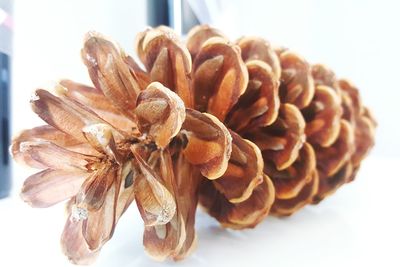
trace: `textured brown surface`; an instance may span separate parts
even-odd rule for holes
[[[11,150],[16,161],[41,170],[27,179],[22,189],[22,199],[35,207],[47,207],[68,199],[67,210],[68,217],[62,236],[62,249],[73,263],[86,264],[93,261],[104,244],[111,238],[118,220],[132,202],[136,203],[144,223],[143,243],[148,254],[158,260],[185,258],[196,246],[195,219],[196,208],[199,204],[224,227],[235,229],[253,228],[268,215],[288,216],[310,203],[317,203],[346,183],[353,181],[361,163],[373,145],[376,123],[368,109],[363,106],[358,89],[348,81],[337,79],[333,71],[321,64],[312,65],[296,53],[284,48],[273,48],[269,42],[258,37],[244,37],[233,43],[217,29],[204,25],[192,28],[185,43],[169,28],[162,26],[139,33],[136,39],[135,48],[142,64],[137,62],[104,36],[91,32],[85,38],[81,54],[94,87],[63,80],[51,90],[37,89],[31,103],[33,111],[48,124],[23,132],[14,139]]]

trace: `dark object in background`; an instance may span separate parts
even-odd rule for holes
[[[187,0],[147,0],[147,21],[149,26],[156,27],[160,25],[168,26],[174,28],[178,34],[186,34],[194,26],[200,24],[198,19]]]
[[[1,117],[0,126],[0,198],[8,196],[10,189],[10,162],[8,150],[9,144],[9,83],[9,66],[10,68],[9,56],[1,52],[0,53],[0,119]]]
[[[12,23],[10,14],[11,12],[11,1],[5,0],[0,0],[0,198],[3,198],[9,195],[11,186],[11,176],[10,157],[8,151],[10,136],[10,92],[10,58],[9,56],[11,52],[11,33]]]
[[[172,1],[164,0],[148,0],[147,3],[147,19],[149,26],[155,27],[160,25],[171,26],[172,26],[172,16],[173,16],[172,12],[172,8],[169,7],[172,5]]]

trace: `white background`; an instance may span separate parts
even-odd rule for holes
[[[234,1],[222,0],[219,7],[222,11],[213,21],[233,39],[245,34],[261,35],[275,44],[282,44],[300,53],[312,63],[321,62],[333,68],[340,77],[348,77],[359,86],[365,104],[371,107],[379,122],[376,147],[360,173],[356,182],[343,188],[334,196],[315,207],[309,207],[288,219],[270,218],[254,230],[237,233],[219,229],[214,221],[200,213],[198,219],[199,245],[195,255],[178,265],[191,266],[210,265],[242,266],[247,263],[251,266],[267,265],[272,266],[348,266],[372,264],[386,266],[400,266],[400,259],[394,254],[399,252],[400,244],[398,195],[399,179],[398,166],[400,162],[400,128],[399,124],[400,104],[399,72],[400,50],[400,2],[387,0],[376,1],[354,0],[319,1],[315,0],[289,1]],[[136,33],[144,29],[146,22],[145,1],[70,0],[66,1],[44,0],[27,1],[17,0],[14,7],[14,60],[12,80],[13,133],[41,123],[29,109],[29,99],[32,91],[38,87],[45,87],[61,78],[67,78],[83,82],[89,82],[85,68],[80,59],[80,50],[84,33],[93,29],[112,37],[129,53],[133,53],[133,41]],[[58,246],[58,235],[63,225],[62,207],[45,210],[32,210],[17,199],[0,200],[0,266],[41,266],[62,266],[66,261],[60,254]],[[96,266],[142,266],[150,264],[141,247],[141,223],[134,205],[123,219],[114,239],[104,249]],[[27,171],[17,166],[14,170],[14,192],[18,191]],[[167,266],[175,265],[168,261]]]
[[[246,1],[232,0],[221,0],[219,5],[221,13],[214,18],[214,23],[233,39],[245,34],[262,36],[277,45],[283,45],[296,51],[313,63],[323,63],[334,69],[339,77],[350,78],[360,89],[364,101],[373,111],[379,122],[377,145],[374,151],[375,155],[400,157],[400,127],[398,121],[400,106],[399,64],[400,60],[400,2],[395,0],[334,0],[324,1],[314,0]],[[126,0],[113,1],[101,0],[72,0],[66,1],[42,0],[28,1],[16,0],[14,16],[15,24],[13,83],[13,103],[14,119],[13,132],[38,123],[38,120],[31,123],[34,118],[27,104],[32,91],[39,86],[47,86],[62,77],[84,82],[89,82],[86,69],[79,58],[83,35],[90,30],[95,30],[103,33],[117,41],[129,53],[133,53],[133,43],[136,33],[144,29],[146,22],[145,0],[130,1]]]

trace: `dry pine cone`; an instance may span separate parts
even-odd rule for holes
[[[368,109],[362,105],[357,88],[347,80],[337,79],[334,73],[324,65],[311,65],[297,54],[284,48],[274,48],[266,41],[257,37],[245,37],[232,44],[219,30],[203,25],[191,29],[185,46],[171,29],[163,26],[140,33],[136,40],[136,50],[144,68],[111,41],[97,33],[87,33],[81,57],[87,68],[94,87],[79,84],[69,80],[62,80],[51,90],[37,89],[31,101],[32,110],[48,124],[24,131],[12,142],[12,153],[16,160],[41,171],[27,178],[22,189],[22,198],[34,207],[47,207],[68,199],[67,206],[68,216],[62,236],[62,249],[72,262],[79,264],[92,263],[103,244],[110,239],[118,220],[131,203],[135,200],[145,225],[143,242],[147,252],[156,259],[181,259],[188,255],[196,243],[196,234],[194,229],[196,208],[199,204],[224,227],[239,229],[255,227],[269,213],[280,216],[290,215],[308,203],[317,203],[344,184],[353,180],[363,159],[374,144],[374,131],[376,124]]]

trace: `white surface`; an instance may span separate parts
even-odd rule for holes
[[[176,263],[172,262],[160,263],[152,261],[144,252],[141,244],[142,236],[142,223],[134,203],[117,226],[113,239],[104,246],[99,258],[94,266],[101,267],[116,266],[120,267],[151,266],[239,266],[307,267],[368,266],[400,266],[399,252],[400,236],[400,225],[398,193],[400,186],[398,171],[400,160],[371,158],[366,160],[355,182],[343,187],[334,195],[316,206],[309,206],[289,218],[281,219],[269,217],[255,229],[237,232],[221,229],[215,221],[202,212],[198,212],[196,226],[199,239],[198,246],[193,255],[181,262]],[[0,201],[0,258],[2,267],[27,266],[59,267],[71,266],[61,252],[59,246],[59,238],[64,222],[63,205],[47,209],[32,209],[17,198]]]

